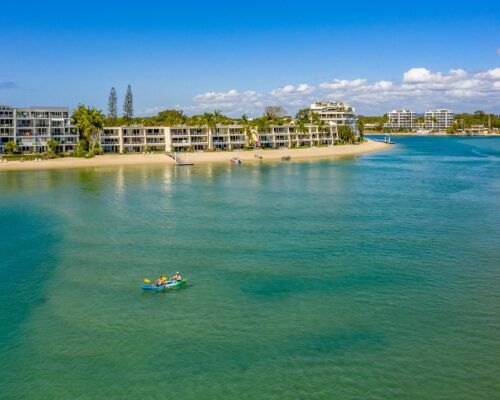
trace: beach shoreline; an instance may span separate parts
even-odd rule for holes
[[[215,163],[228,162],[233,158],[238,158],[245,162],[260,162],[281,160],[282,157],[290,156],[292,161],[296,159],[305,160],[303,159],[331,158],[347,156],[353,156],[366,153],[385,150],[391,146],[387,144],[369,139],[360,144],[294,149],[281,149],[237,151],[196,152],[192,153],[178,153],[183,161],[191,163]],[[104,154],[90,159],[69,157],[46,160],[40,162],[30,161],[11,161],[0,164],[0,171],[26,171],[56,169],[64,169],[145,165],[175,165],[174,160],[165,154]],[[261,156],[261,160],[256,155]]]

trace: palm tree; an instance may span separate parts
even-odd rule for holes
[[[250,122],[248,119],[247,115],[243,114],[239,122],[242,128],[242,132],[246,135],[248,142],[250,146],[254,146],[254,141]]]
[[[297,122],[297,126],[299,134],[305,135],[306,134],[309,132],[308,123],[305,119],[299,119]]]
[[[105,118],[101,111],[93,107],[87,107],[84,105],[80,105],[74,112],[72,117],[74,125],[78,127],[82,136],[90,144],[89,153],[93,154],[94,150],[99,138],[99,132],[103,129]]]
[[[4,144],[4,149],[7,153],[12,154],[16,151],[17,147],[17,143],[14,141],[9,141],[5,143]]]
[[[317,125],[318,137],[318,143],[320,142],[322,138],[321,136],[325,133],[327,126],[327,122],[318,117],[315,123],[316,127]]]
[[[217,122],[220,117],[220,112],[216,111],[213,113],[204,113],[201,118],[201,123],[207,128],[208,138],[208,142],[209,150],[213,149],[212,148],[212,141],[213,131],[217,129]]]

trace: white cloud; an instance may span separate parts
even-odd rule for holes
[[[330,82],[325,82],[320,84],[320,88],[325,89],[329,89],[334,90],[350,88],[356,88],[361,86],[365,84],[367,81],[366,79],[355,79],[351,81],[347,80],[343,80],[335,79],[334,81]]]
[[[305,83],[301,84],[299,84],[297,88],[297,92],[304,93],[312,93],[315,89],[315,88]]]
[[[478,73],[475,76],[476,78],[483,79],[500,80],[500,68],[495,68],[490,70]]]
[[[472,111],[481,108],[489,109],[495,112],[494,108],[500,107],[500,68],[471,73],[459,68],[444,72],[432,71],[422,67],[416,67],[404,72],[400,81],[382,80],[370,83],[365,77],[351,80],[337,79],[321,83],[315,86],[307,83],[301,83],[297,85],[288,84],[266,92],[259,92],[252,90],[242,92],[232,89],[226,92],[209,92],[197,95],[193,99],[193,105],[183,108],[188,112],[201,112],[219,109],[231,115],[237,116],[242,114],[259,115],[266,105],[281,105],[292,113],[300,108],[309,106],[313,102],[324,99],[349,101],[362,113],[382,113],[396,107],[410,107],[419,113],[430,107],[444,106],[448,104]]]
[[[434,82],[440,80],[440,74],[434,74],[425,68],[413,68],[403,74],[403,81],[407,83],[419,83]]]

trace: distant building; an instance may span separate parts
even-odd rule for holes
[[[12,141],[16,142],[18,151],[25,152],[36,153],[43,152],[48,150],[47,142],[53,140],[59,144],[59,150],[63,152],[72,151],[76,150],[78,139],[78,130],[70,124],[70,112],[69,108],[61,107],[46,107],[14,108],[0,104],[0,153],[5,152],[3,147],[6,142]]]
[[[368,130],[376,130],[379,126],[379,124],[377,123],[365,123],[364,126],[365,129]]]
[[[416,113],[408,109],[395,109],[388,113],[388,121],[384,124],[384,128],[396,131],[401,130],[412,131],[417,128],[416,121]]]
[[[437,109],[433,110],[430,110],[425,113],[425,121],[424,125],[426,129],[428,129],[432,131],[443,132],[449,127],[453,125],[454,114],[451,110],[445,109]]]
[[[316,102],[310,106],[310,109],[318,115],[320,119],[327,122],[333,126],[343,126],[341,125],[349,126],[356,134],[358,133],[357,118],[354,108],[347,102]]]

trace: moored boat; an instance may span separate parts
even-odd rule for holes
[[[231,163],[236,164],[241,164],[242,162],[243,161],[239,158],[235,157],[230,159]]]

